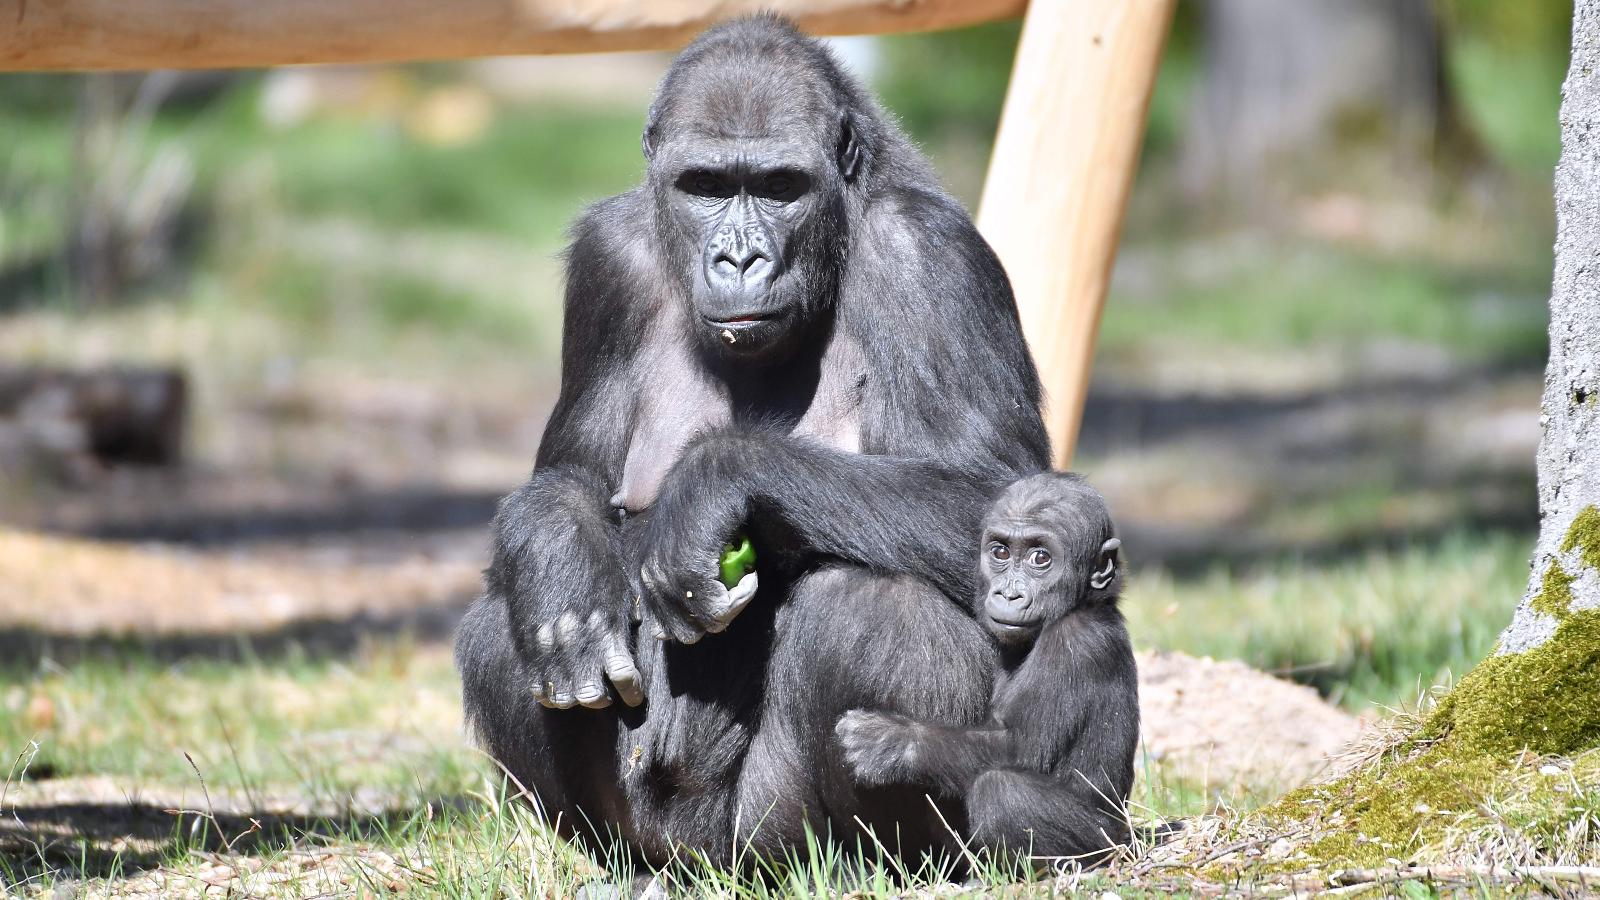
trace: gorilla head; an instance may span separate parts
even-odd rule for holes
[[[1067,473],[1045,473],[1018,480],[1001,494],[984,519],[979,596],[982,622],[1003,645],[1026,645],[1037,637],[1041,629],[1081,606],[1113,602],[1121,591],[1122,577],[1118,554],[1121,541],[1113,536],[1114,526],[1103,497],[1078,475]]]
[[[780,360],[830,319],[844,259],[850,207],[863,185],[871,160],[870,143],[878,127],[876,113],[824,48],[779,20],[760,17],[732,22],[711,30],[680,56],[664,80],[649,112],[643,142],[663,253],[682,285],[697,340],[734,358]]]

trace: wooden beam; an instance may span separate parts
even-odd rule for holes
[[[0,71],[251,67],[313,63],[356,63],[535,53],[562,53],[677,48],[714,21],[765,9],[791,16],[809,33],[858,34],[942,29],[1022,15],[1027,0],[137,0],[0,0]]]
[[[1016,292],[1023,325],[1047,394],[1045,415],[1059,469],[1071,463],[1088,386],[1095,339],[1144,130],[1146,111],[1176,0],[1057,0],[1033,4],[1027,12],[977,224],[1001,257]]]

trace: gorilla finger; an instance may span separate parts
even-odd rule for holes
[[[672,638],[683,645],[692,645],[698,642],[704,635],[705,631],[690,622],[674,620],[671,624]]]
[[[576,701],[573,695],[570,691],[563,689],[559,689],[549,696],[549,706],[558,709],[568,709],[575,705]]]
[[[704,628],[689,617],[689,612],[681,604],[669,602],[652,608],[653,632],[659,640],[674,640],[688,645],[697,642],[704,632]]]
[[[600,683],[591,681],[579,685],[574,693],[574,697],[579,705],[592,709],[602,709],[612,705],[612,698],[606,690]]]
[[[752,571],[743,576],[737,584],[727,592],[723,607],[714,616],[713,622],[706,629],[713,633],[718,633],[725,629],[728,624],[747,607],[755,595],[758,587],[757,574]]]
[[[840,717],[835,726],[835,733],[842,737],[851,734],[857,730],[862,723],[863,719],[869,715],[862,710],[856,709],[847,712]]]
[[[644,694],[641,676],[632,657],[624,650],[616,647],[608,656],[604,664],[607,677],[611,682],[616,692],[627,706],[636,707],[644,702]]]

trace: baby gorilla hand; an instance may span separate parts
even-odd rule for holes
[[[640,674],[628,649],[623,625],[612,622],[598,611],[590,611],[586,617],[570,610],[538,626],[534,634],[529,662],[534,699],[547,708],[566,709],[576,705],[597,709],[612,705],[612,698],[604,683],[609,680],[617,695],[630,707],[643,703],[644,695]]]
[[[902,716],[857,709],[848,712],[840,718],[835,729],[844,752],[845,761],[859,782],[871,786],[910,783],[918,781],[917,726],[913,720]]]

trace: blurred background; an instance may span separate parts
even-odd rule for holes
[[[27,760],[32,781],[188,782],[202,768],[215,786],[348,798],[385,785],[442,795],[469,778],[447,638],[486,561],[486,525],[498,497],[525,478],[557,386],[563,228],[584,205],[637,182],[643,112],[669,54],[628,54],[368,67],[97,75],[0,75],[0,754]],[[1077,468],[1101,485],[1119,516],[1135,572],[1125,605],[1140,647],[1230,658],[1311,686],[1330,704],[1371,717],[1466,669],[1486,652],[1521,594],[1536,518],[1533,468],[1554,234],[1551,189],[1571,4],[1446,0],[1217,0],[1182,4],[1165,55],[1100,342]],[[975,209],[1019,28],[1013,23],[935,34],[835,40],[840,57],[872,84],[962,201]],[[1215,788],[1185,782],[1160,799],[1174,811],[1217,799]],[[43,865],[0,853],[0,885]],[[127,848],[80,872],[129,865]]]

